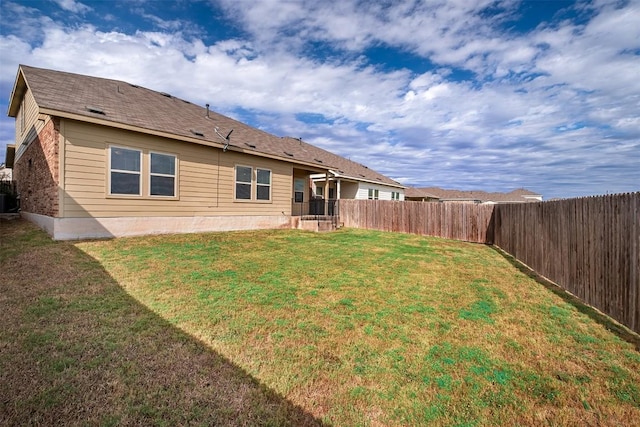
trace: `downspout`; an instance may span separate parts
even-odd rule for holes
[[[340,215],[340,204],[339,200],[341,199],[341,179],[337,177],[336,182],[336,199],[334,209],[334,225],[337,229],[337,227],[339,223],[338,218]]]
[[[216,190],[216,203],[215,207],[219,209],[219,202],[220,182],[220,150],[216,150],[217,152],[217,169]],[[208,108],[208,103],[207,106]]]
[[[325,182],[324,197],[325,201],[324,206],[324,215],[327,216],[328,214],[329,193],[329,171],[327,171],[325,175]]]

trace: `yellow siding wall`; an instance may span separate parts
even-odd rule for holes
[[[293,164],[230,151],[224,152],[219,149],[75,121],[63,119],[61,127],[64,142],[63,201],[60,217],[176,216],[261,215],[290,215],[293,183]],[[172,200],[144,197],[128,197],[108,196],[108,145],[138,149],[147,154],[149,150],[178,155],[178,200]],[[271,202],[237,202],[233,200],[235,183],[234,166],[239,165],[270,169],[272,173]],[[148,186],[148,174],[143,174],[143,189]]]

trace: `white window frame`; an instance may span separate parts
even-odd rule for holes
[[[304,178],[294,178],[294,203],[303,203],[304,201],[304,197],[306,181]],[[298,201],[296,196],[299,194],[301,196],[299,201]]]
[[[149,151],[148,156],[149,159],[148,168],[149,173],[148,174],[149,178],[148,183],[148,191],[149,197],[156,198],[176,198],[178,189],[177,186],[178,164],[178,158],[176,154],[156,151]],[[172,195],[159,195],[151,194],[151,176],[168,177],[173,178],[174,186]],[[153,154],[173,157],[174,161],[174,175],[169,174],[155,173],[152,172],[152,163],[151,158]]]
[[[262,167],[250,166],[242,164],[236,164],[234,168],[234,178],[233,183],[234,187],[233,191],[234,195],[234,202],[247,203],[272,203],[273,193],[273,171],[270,169]],[[238,198],[237,184],[250,185],[250,198]],[[237,181],[238,168],[246,168],[250,170],[250,181]],[[269,184],[259,183],[257,178],[258,170],[269,172]],[[268,187],[269,191],[269,199],[258,199],[258,187]]]
[[[143,150],[130,147],[115,145],[109,145],[108,154],[108,189],[107,193],[109,196],[122,197],[142,197],[142,184],[144,164]],[[137,151],[139,154],[140,170],[136,171],[115,169],[112,168],[112,149],[121,149],[131,151]],[[138,193],[112,193],[112,172],[136,175],[138,175]]]
[[[251,202],[253,195],[253,180],[254,168],[250,166],[237,164],[234,168],[234,201],[239,202]],[[249,198],[238,198],[237,189],[237,184],[250,185],[249,194]],[[250,177],[248,182],[242,181],[238,181],[238,168],[246,168],[250,170]]]
[[[255,190],[255,200],[259,202],[270,202],[272,198],[272,173],[271,169],[261,168],[255,167],[255,179],[256,183]],[[265,171],[269,173],[269,184],[259,183],[258,181],[258,171]],[[258,189],[261,188],[267,187],[269,192],[267,199],[262,199],[258,198]]]
[[[379,191],[378,189],[370,188],[368,190],[368,199],[371,200],[379,200]]]

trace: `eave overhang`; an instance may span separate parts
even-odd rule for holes
[[[246,149],[230,144],[228,145],[201,138],[192,137],[135,126],[122,123],[76,113],[48,108],[39,108],[39,113],[62,118],[100,125],[113,128],[125,130],[191,143],[197,144],[220,149],[227,151],[232,151],[265,158],[282,161],[288,163],[304,166],[310,170],[322,172],[328,171],[329,167],[321,167],[315,163],[302,161],[288,157],[275,155],[251,149]]]
[[[23,73],[21,65],[18,70],[17,74],[11,94],[7,114],[10,117],[16,117],[18,113],[22,99],[27,89],[27,85]]]
[[[13,167],[14,162],[15,158],[15,145],[7,145],[6,148],[5,163],[5,167],[12,169]]]
[[[364,182],[378,185],[382,185],[396,188],[405,189],[406,187],[398,183],[394,184],[381,181],[377,180],[368,179],[363,177],[355,177],[344,174],[334,170],[329,169],[329,171],[333,177],[355,182]]]

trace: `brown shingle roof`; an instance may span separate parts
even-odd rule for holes
[[[405,194],[405,198],[413,198],[434,199],[438,199],[439,197],[426,191],[422,188],[408,187],[407,189],[406,187],[404,194]]]
[[[86,120],[110,126],[126,128],[219,147],[224,145],[224,138],[231,130],[229,149],[280,159],[288,162],[307,165],[321,170],[334,170],[341,176],[402,187],[399,183],[362,165],[297,139],[287,137],[281,138],[176,97],[122,81],[88,76],[21,65],[9,108],[9,116],[17,115],[17,106],[27,86],[31,90],[42,113]]]
[[[518,189],[507,193],[495,192],[489,192],[474,190],[469,191],[455,190],[449,190],[436,187],[427,187],[417,189],[434,195],[442,200],[474,200],[482,202],[509,203],[533,201],[537,201],[530,198],[526,198],[523,196],[542,197],[540,194],[524,189]]]

